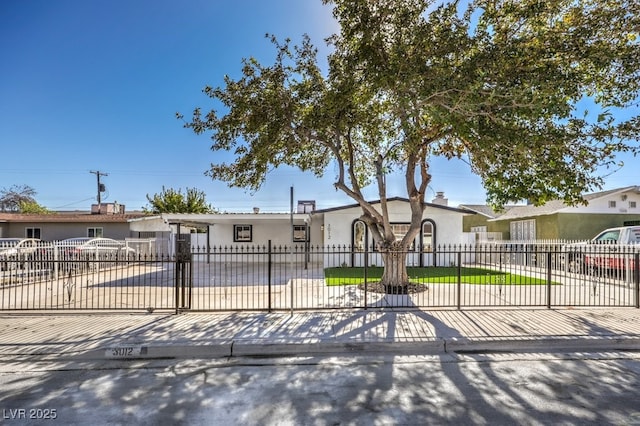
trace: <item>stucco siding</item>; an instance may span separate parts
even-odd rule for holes
[[[579,240],[592,238],[601,231],[608,228],[623,226],[626,221],[633,221],[640,220],[640,214],[636,215],[630,214],[560,214],[558,217],[558,234],[557,238],[570,240],[579,239]]]
[[[487,221],[489,218],[483,215],[479,214],[472,214],[463,216],[463,232],[471,232],[472,227],[482,226],[486,226],[488,232],[492,223]]]
[[[462,232],[463,226],[462,218],[464,214],[453,211],[431,207],[427,207],[423,214],[423,219],[427,219],[431,220],[435,223],[436,245],[453,244],[460,244],[466,242]],[[329,246],[336,245],[350,245],[352,242],[352,226],[355,220],[359,218],[361,214],[361,209],[357,207],[324,213],[324,238],[325,244]],[[389,220],[393,223],[410,223],[410,208],[407,203],[397,202],[389,203]]]
[[[578,213],[601,214],[640,214],[640,194],[634,191],[628,191],[609,194],[600,198],[591,199],[588,205],[580,205],[563,209],[562,213]]]
[[[41,239],[47,241],[52,241],[75,237],[86,237],[89,228],[102,228],[104,237],[120,240],[130,237],[129,223],[100,223],[92,222],[84,223],[82,222],[74,223],[15,222],[10,224],[5,229],[2,236],[4,238],[25,238],[27,228],[40,228]]]
[[[290,222],[285,219],[276,221],[272,220],[261,220],[257,218],[251,221],[240,219],[236,222],[230,222],[216,223],[210,226],[210,244],[213,246],[219,246],[245,244],[254,245],[267,245],[270,240],[273,245],[284,245],[288,246],[292,243],[291,228]],[[234,241],[234,227],[237,225],[247,225],[251,227],[251,241]],[[304,225],[304,221],[296,220],[293,225]],[[316,244],[312,240],[311,244]],[[304,243],[295,243],[299,245]]]
[[[603,214],[567,213],[557,213],[549,215],[524,217],[513,220],[508,220],[491,222],[498,229],[503,227],[508,229],[503,234],[507,240],[511,238],[508,228],[509,224],[513,222],[531,220],[535,220],[536,224],[536,239],[543,240],[553,239],[576,240],[590,239],[603,229],[622,226],[627,221],[631,221],[640,220],[640,215],[624,214]]]
[[[541,240],[557,239],[558,231],[558,214],[529,218],[527,219],[534,219],[536,222],[536,239]]]

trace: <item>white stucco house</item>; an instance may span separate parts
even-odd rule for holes
[[[325,209],[315,210],[315,201],[299,201],[295,213],[260,213],[257,208],[251,213],[181,214],[163,214],[130,220],[131,231],[144,233],[155,232],[159,236],[169,239],[171,246],[175,246],[175,238],[188,239],[192,249],[207,249],[243,245],[280,247],[293,245],[296,249],[310,251],[316,259],[324,251],[341,252],[341,256],[322,256],[326,265],[335,266],[359,266],[363,264],[366,251],[369,265],[381,265],[382,261],[375,249],[369,232],[360,218],[362,211],[358,204],[354,204]],[[457,245],[470,242],[473,235],[463,233],[463,217],[472,213],[467,210],[450,207],[441,193],[430,203],[426,203],[423,215],[421,231],[413,245],[413,251],[407,260],[408,264],[416,266],[428,266],[436,263],[434,253],[439,246]],[[410,222],[410,207],[407,199],[398,197],[388,199],[390,220],[398,235],[404,235]],[[379,206],[381,202],[377,201],[372,205]],[[192,232],[199,228],[199,235]]]
[[[447,206],[446,200],[440,193],[432,203],[426,203],[421,224],[421,230],[413,244],[412,251],[408,257],[407,263],[412,266],[427,266],[434,265],[436,260],[434,254],[438,247],[468,243],[471,236],[462,232],[463,218],[469,211]],[[344,246],[350,249],[352,254],[348,259],[344,259],[342,263],[348,266],[360,266],[364,264],[365,249],[367,253],[369,265],[382,265],[382,259],[376,252],[371,235],[364,223],[359,218],[362,212],[360,207],[356,204],[327,209],[318,210],[313,213],[313,220],[321,224],[323,243],[327,247],[338,246]],[[410,208],[408,199],[398,197],[388,198],[389,219],[395,232],[400,237],[405,234],[410,222]],[[375,206],[379,206],[379,201],[371,203]]]
[[[180,214],[174,214],[166,213],[134,219],[130,221],[131,231],[148,234],[155,232],[156,237],[172,240],[183,239],[188,240],[192,249],[202,249],[216,247],[225,247],[241,245],[262,246],[270,243],[274,246],[289,245],[293,242],[306,242],[311,234],[309,213],[256,213]]]

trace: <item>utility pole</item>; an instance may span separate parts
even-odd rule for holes
[[[105,188],[104,184],[101,184],[100,179],[101,176],[108,176],[108,173],[104,173],[99,171],[90,171],[90,173],[95,174],[97,178],[97,196],[98,210],[98,214],[102,213],[101,212],[101,192],[105,192]]]

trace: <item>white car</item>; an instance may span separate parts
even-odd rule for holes
[[[18,255],[29,254],[36,252],[41,243],[41,240],[32,238],[0,238],[0,258],[10,257]]]
[[[0,238],[0,269],[4,270],[15,269],[23,264],[26,258],[32,256],[42,245],[41,240],[32,238]]]
[[[56,245],[63,254],[77,256],[91,255],[102,256],[106,255],[122,257],[133,255],[137,252],[132,248],[126,246],[123,242],[108,238],[76,237],[78,238],[71,238],[59,241]]]

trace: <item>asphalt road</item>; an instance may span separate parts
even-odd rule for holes
[[[298,358],[249,358],[229,360],[176,360],[24,363],[0,363],[0,423],[7,425],[94,425],[408,425],[445,424],[507,425],[640,424],[640,354],[631,351],[587,354],[476,354],[456,355]]]

